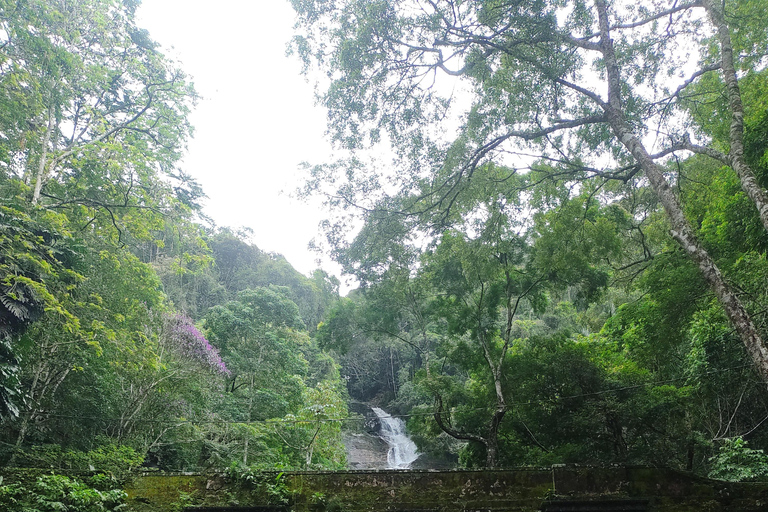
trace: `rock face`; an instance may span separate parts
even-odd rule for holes
[[[346,448],[348,467],[350,469],[385,469],[388,467],[387,454],[389,447],[382,439],[377,436],[366,433],[348,433],[342,438]]]
[[[362,416],[363,420],[349,425],[349,430],[342,436],[347,452],[348,469],[354,470],[385,469],[392,468],[387,458],[390,447],[381,437],[382,421],[368,404],[353,401],[348,404],[349,410]],[[455,469],[458,465],[458,458],[447,453],[442,456],[438,456],[427,454],[419,454],[418,458],[407,466],[412,469],[419,469],[440,470]]]
[[[358,423],[352,424],[350,429],[342,436],[346,449],[348,465],[348,469],[386,469],[388,465],[387,458],[388,444],[379,437],[380,421],[368,405],[358,402],[350,402],[348,406],[350,411],[362,415],[365,419]]]

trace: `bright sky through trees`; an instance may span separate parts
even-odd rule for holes
[[[323,109],[314,106],[313,88],[300,74],[300,60],[285,55],[295,15],[288,2],[268,1],[224,0],[213,3],[192,0],[144,0],[139,11],[139,22],[164,48],[165,53],[179,60],[184,70],[191,75],[202,98],[191,117],[196,132],[183,162],[183,169],[198,180],[209,197],[205,204],[205,212],[220,226],[253,228],[252,241],[264,250],[281,253],[301,272],[307,273],[316,267],[316,255],[307,249],[308,241],[315,236],[322,214],[319,207],[304,204],[287,196],[300,181],[299,164],[304,161],[316,163],[328,159],[329,146],[324,138],[325,116]],[[333,265],[324,260],[323,267],[333,272]]]

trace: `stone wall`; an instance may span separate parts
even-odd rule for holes
[[[552,472],[545,470],[519,470],[515,471],[395,471],[328,473],[298,473],[287,475],[290,487],[298,491],[296,505],[299,510],[308,510],[317,505],[319,492],[328,507],[341,510],[490,510],[502,508],[506,510],[537,510],[543,498],[552,488]]]
[[[668,469],[627,467],[620,466],[603,468],[556,466],[548,469],[489,470],[469,471],[391,470],[330,472],[265,472],[234,479],[218,474],[207,475],[146,473],[133,475],[123,484],[128,496],[128,510],[135,512],[163,512],[239,510],[243,512],[412,512],[544,512],[583,511],[723,512],[754,512],[768,510],[768,483],[731,483],[711,480]],[[0,469],[4,482],[34,480],[42,471]]]
[[[232,482],[221,476],[179,475],[138,475],[127,487],[130,508],[136,512],[170,512],[188,507],[241,507],[244,512],[266,504],[279,508],[280,502],[274,498],[277,490],[283,489],[290,502],[286,508],[302,512],[481,511],[485,512],[506,511],[532,512],[542,510],[638,510],[679,512],[756,511],[768,510],[768,483],[728,483],[709,480],[673,470],[628,467],[591,468],[565,466],[542,469],[459,471],[375,471],[263,473],[258,482]]]

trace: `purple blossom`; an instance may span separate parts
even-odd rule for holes
[[[216,372],[228,375],[231,373],[220,356],[218,351],[193,324],[190,318],[182,314],[178,314],[167,317],[168,331],[167,339],[173,347],[177,351],[183,356],[196,362],[202,366]]]

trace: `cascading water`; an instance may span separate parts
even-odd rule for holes
[[[401,419],[393,417],[381,409],[373,406],[372,409],[379,419],[381,424],[380,435],[383,440],[390,446],[387,454],[388,468],[393,469],[407,469],[419,456],[416,445],[408,436],[405,429],[405,424]]]

